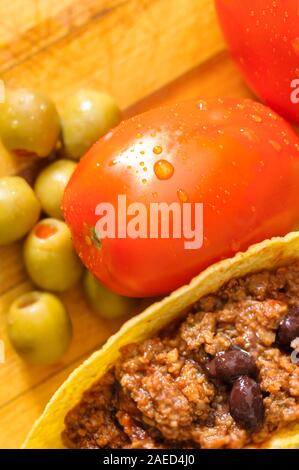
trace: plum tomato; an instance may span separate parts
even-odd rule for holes
[[[252,244],[272,236],[284,235],[294,227],[299,215],[299,139],[289,124],[268,108],[254,101],[225,98],[189,101],[148,111],[123,122],[96,143],[79,163],[69,182],[65,192],[62,207],[66,221],[71,230],[75,247],[82,261],[91,273],[107,287],[124,296],[143,297],[164,294],[189,281],[202,270],[215,261],[228,257]],[[193,208],[198,203],[203,204],[202,246],[186,248],[186,236],[175,237],[173,232],[162,234],[162,216],[159,220],[158,237],[153,237],[151,231],[137,232],[137,236],[128,236],[128,230],[119,235],[118,231],[99,238],[99,232],[95,230],[99,219],[96,209],[100,203],[109,203],[115,210],[116,225],[120,227],[119,195],[126,196],[126,208],[137,202],[145,206],[146,222],[150,222],[151,208],[159,203],[166,203],[168,208],[175,201],[181,208],[185,203]],[[195,212],[190,210],[190,228],[195,222]],[[198,235],[201,226],[196,223],[194,233]],[[181,220],[183,229],[187,226],[188,218]],[[128,215],[126,229],[132,220]]]
[[[249,84],[261,99],[283,116],[299,124],[299,15],[298,2],[291,0],[216,0],[216,6],[221,25],[232,54]]]

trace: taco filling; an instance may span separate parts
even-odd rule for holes
[[[79,404],[67,414],[62,438],[65,445],[70,448],[241,448],[249,445],[260,445],[276,431],[299,420],[299,368],[291,353],[299,333],[299,262],[293,262],[274,271],[264,271],[237,279],[233,279],[214,294],[202,298],[179,320],[150,339],[138,344],[132,344],[123,348],[118,362],[97,382],[85,392]]]

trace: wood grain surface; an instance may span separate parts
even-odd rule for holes
[[[251,96],[226,51],[217,25],[212,0],[83,0],[12,0],[8,3],[4,0],[0,0],[0,76],[9,85],[23,85],[41,88],[53,97],[61,109],[66,98],[77,89],[81,87],[104,89],[112,93],[124,110],[124,116],[128,117],[149,108],[174,101],[193,97],[226,96]],[[101,319],[88,309],[80,284],[61,296],[69,311],[73,322],[74,338],[70,349],[61,362],[49,367],[31,366],[22,361],[12,349],[6,336],[5,317],[10,304],[15,297],[33,287],[27,277],[22,261],[22,247],[20,242],[9,247],[0,248],[0,338],[5,343],[5,363],[0,365],[0,448],[12,448],[19,447],[29,429],[55,390],[75,367],[120,326],[120,322]],[[0,144],[0,175],[21,173],[30,178],[34,173],[35,162],[12,158]]]

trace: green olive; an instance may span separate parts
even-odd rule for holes
[[[22,295],[13,302],[8,313],[8,320],[7,325],[9,338],[14,348],[24,359],[37,364],[48,364],[56,362],[61,358],[68,348],[72,337],[72,327],[70,319],[64,306],[60,300],[52,294],[43,292],[34,291]]]
[[[70,160],[62,159],[63,160],[58,160],[46,167],[39,175],[35,183],[35,192],[41,203],[43,211],[53,218],[63,219],[63,215],[60,206],[65,188],[70,178],[76,167],[76,163]]]
[[[0,104],[0,136],[6,148],[18,154],[23,155],[32,154],[41,157],[49,155],[56,145],[60,131],[60,120],[55,106],[51,100],[38,91],[21,88],[19,89],[7,89],[5,93],[5,102]]]
[[[73,159],[78,159],[85,154],[88,149],[102,136],[110,129],[119,123],[121,118],[120,110],[112,97],[106,93],[93,91],[81,90],[71,98],[65,107],[62,116],[62,126],[64,150],[66,156]]]
[[[35,225],[38,220],[40,213],[40,204],[32,189],[23,178],[15,176],[9,176],[0,178],[0,245],[5,245],[12,243],[21,238]]]
[[[114,319],[122,317],[134,312],[139,302],[139,299],[130,298],[119,295],[104,286],[96,280],[90,272],[86,271],[84,279],[84,287],[87,299],[92,309],[101,316],[107,319]]]
[[[72,243],[70,230],[64,222],[56,219],[48,218],[50,219],[44,219],[36,225],[27,238],[24,245],[24,257],[25,265],[29,275],[35,284],[41,288],[46,290],[62,292],[72,287],[80,278],[82,271],[82,266],[76,254]]]

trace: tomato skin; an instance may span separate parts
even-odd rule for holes
[[[299,124],[299,31],[298,27],[299,21],[298,1],[290,0],[215,0],[217,11],[223,31],[231,52],[250,86],[263,101],[283,116]]]
[[[66,189],[63,202],[63,212],[72,232],[75,247],[83,262],[94,275],[108,287],[123,295],[141,297],[165,294],[189,281],[204,268],[218,260],[230,256],[254,243],[275,235],[283,235],[292,229],[299,216],[299,141],[295,133],[284,120],[264,106],[251,100],[219,99],[220,100],[190,101],[152,110],[125,121],[97,142],[80,162]],[[128,205],[132,202],[143,202],[148,209],[150,202],[177,202],[179,188],[186,192],[189,202],[202,202],[204,206],[204,244],[199,250],[185,250],[184,239],[157,239],[143,238],[103,239],[101,247],[91,239],[91,231],[98,219],[94,211],[99,202],[110,202],[116,206],[118,194],[126,194]],[[167,180],[158,179],[153,169],[155,163],[162,158],[173,164],[174,174]],[[161,153],[157,155],[152,149],[161,147]]]

